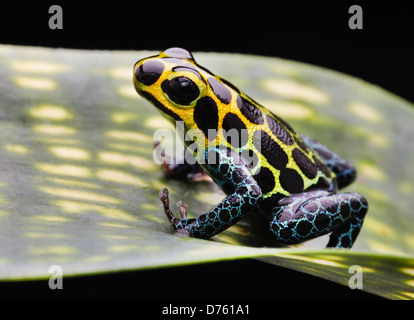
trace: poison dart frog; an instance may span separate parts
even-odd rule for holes
[[[153,104],[165,118],[176,124],[181,121],[185,132],[193,132],[192,141],[183,141],[187,149],[192,145],[197,147],[196,163],[192,165],[188,162],[166,165],[168,175],[189,177],[204,171],[227,195],[222,201],[209,211],[195,218],[187,218],[187,205],[183,202],[178,202],[180,218],[175,217],[169,207],[168,189],[161,190],[160,197],[167,217],[175,232],[187,234],[192,237],[207,239],[227,229],[252,212],[261,212],[269,218],[270,230],[281,243],[288,245],[297,244],[329,233],[328,248],[351,248],[359,233],[368,208],[367,200],[359,193],[340,193],[336,191],[354,182],[356,175],[356,169],[333,151],[310,137],[298,134],[288,123],[242,92],[234,85],[197,64],[191,52],[174,46],[157,55],[139,60],[133,67],[133,81],[137,93]]]

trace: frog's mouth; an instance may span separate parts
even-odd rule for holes
[[[178,115],[166,107],[160,102],[150,93],[146,91],[137,89],[137,91],[140,95],[141,96],[151,102],[161,113],[165,118],[171,122],[179,121],[183,121]]]
[[[140,84],[134,81],[134,85],[135,89],[139,96],[143,97],[141,98],[146,98],[143,92],[144,92],[144,91],[140,89]]]

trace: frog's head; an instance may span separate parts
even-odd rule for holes
[[[203,130],[205,128],[213,128],[218,129],[219,119],[219,111],[223,104],[229,104],[232,100],[232,90],[217,77],[206,69],[200,66],[196,63],[192,54],[187,50],[180,48],[169,48],[158,55],[139,60],[134,67],[134,85],[137,92],[156,106],[166,118],[172,121],[177,121],[182,120],[188,129],[197,128]]]

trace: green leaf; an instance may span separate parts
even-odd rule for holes
[[[149,52],[85,51],[26,47],[0,46],[0,280],[19,280],[49,277],[49,266],[57,264],[62,266],[64,276],[132,269],[154,268],[237,258],[252,257],[347,285],[352,274],[348,269],[353,265],[361,266],[363,273],[363,290],[394,299],[414,299],[414,196],[414,146],[414,110],[411,104],[379,88],[357,79],[324,69],[280,59],[240,55],[194,53],[198,62],[238,86],[248,94],[291,123],[297,131],[313,136],[355,164],[359,173],[357,181],[345,190],[359,192],[368,198],[370,206],[361,234],[352,250],[323,250],[327,239],[317,239],[300,246],[276,247],[268,228],[268,223],[260,216],[253,216],[208,241],[174,235],[164,215],[157,194],[162,187],[169,187],[172,201],[187,200],[190,214],[194,217],[210,209],[225,196],[214,184],[207,182],[191,184],[166,179],[162,171],[153,161],[153,133],[160,128],[172,128],[150,104],[135,93],[132,83],[132,67],[137,60],[155,53]]]

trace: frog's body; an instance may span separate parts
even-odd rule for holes
[[[210,211],[194,219],[186,219],[186,204],[180,204],[181,219],[175,218],[169,209],[167,189],[163,189],[160,195],[169,221],[177,232],[186,233],[193,237],[208,238],[226,229],[256,209],[270,217],[270,228],[280,241],[287,244],[294,244],[331,232],[328,247],[351,247],[359,232],[368,207],[366,199],[357,193],[336,193],[337,189],[350,184],[356,177],[355,168],[323,145],[308,137],[298,135],[290,125],[250,98],[234,86],[197,64],[190,52],[179,48],[170,48],[155,56],[138,61],[134,68],[134,84],[138,93],[153,103],[166,118],[172,121],[183,121],[185,132],[192,131],[197,150],[204,150],[196,155],[203,169],[221,188],[228,196]],[[170,167],[169,173],[188,172],[189,164]]]

